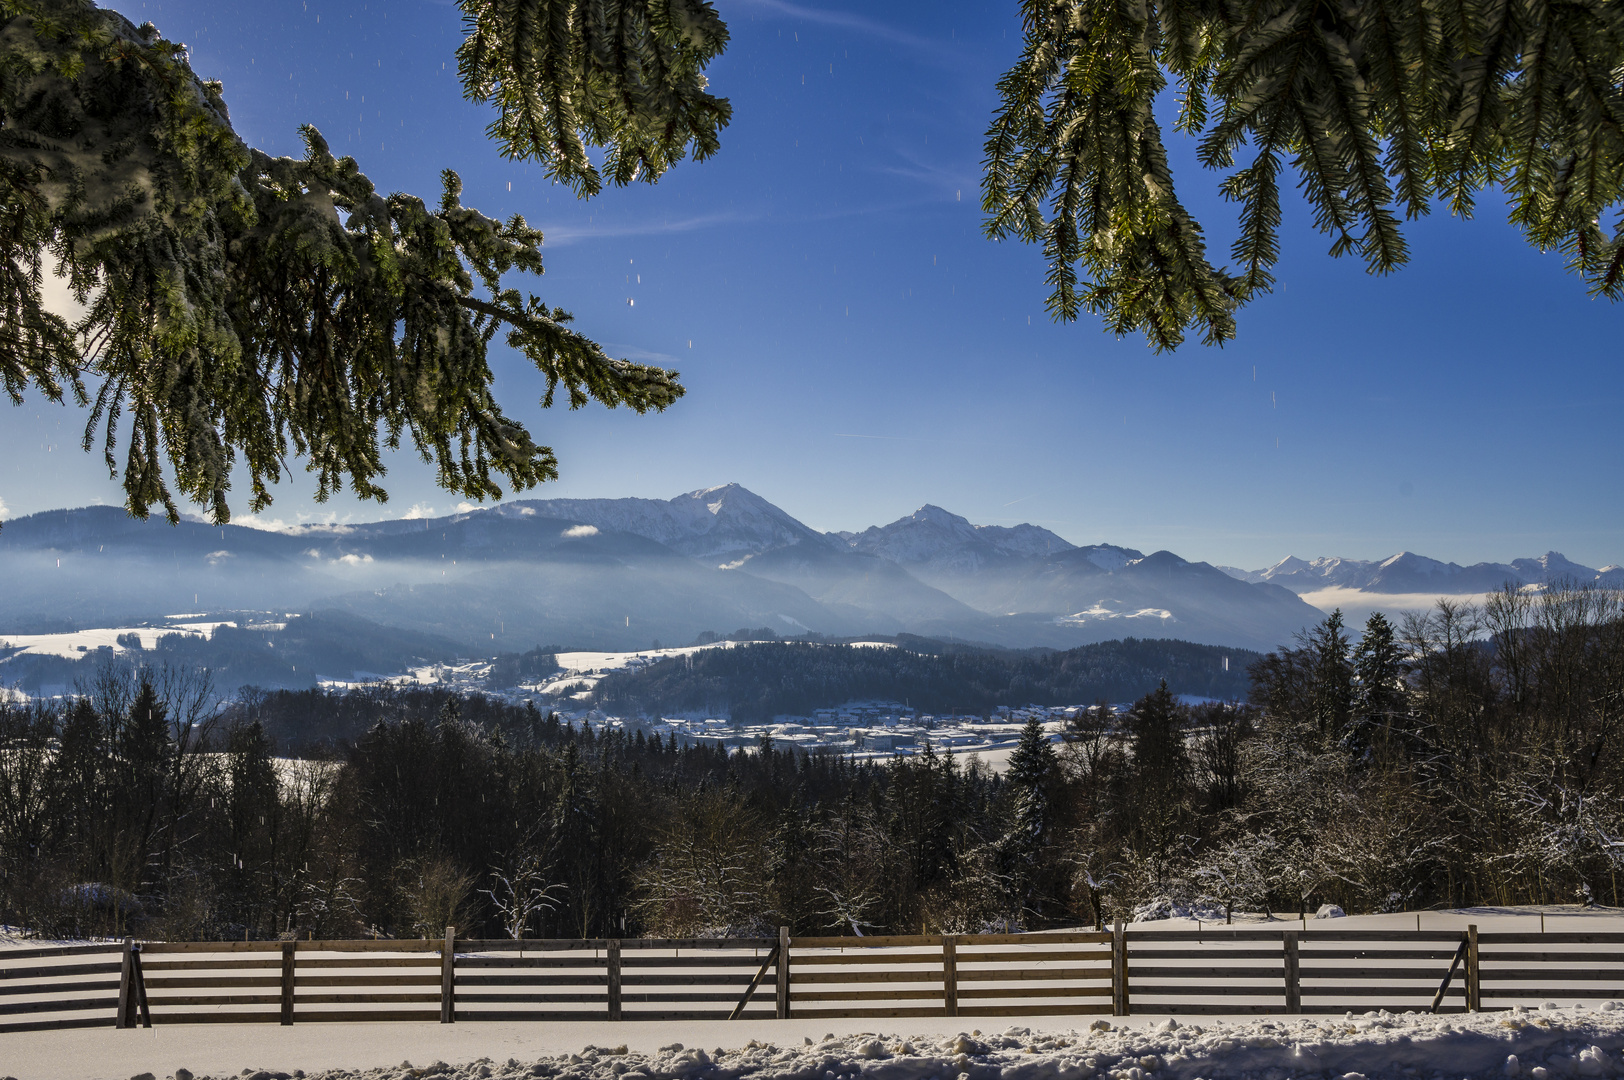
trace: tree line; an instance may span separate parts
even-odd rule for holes
[[[1246,667],[1259,658],[1255,652],[1178,641],[1128,638],[1058,652],[1049,650],[1007,651],[949,645],[925,639],[902,638],[895,648],[788,642],[702,651],[607,675],[595,686],[594,703],[613,714],[634,715],[695,711],[729,715],[740,721],[763,721],[779,715],[809,715],[816,709],[858,700],[901,701],[922,712],[985,713],[999,705],[1068,705],[1103,700],[1131,701],[1165,678],[1176,693],[1222,699],[1245,697],[1248,686]]]
[[[1624,608],[1618,593],[1589,587],[1500,593],[1481,606],[1445,604],[1394,623],[1373,615],[1356,641],[1338,613],[1252,665],[1250,700],[1183,706],[1165,682],[1120,713],[1102,702],[1080,711],[1057,742],[1033,720],[1003,773],[935,750],[879,761],[777,748],[768,739],[742,752],[567,722],[534,707],[433,689],[250,693],[211,709],[204,679],[174,670],[112,669],[71,699],[0,704],[0,920],[41,933],[203,938],[439,934],[447,924],[479,936],[751,935],[782,924],[800,933],[953,932],[1084,923],[1186,910],[1217,918],[1235,909],[1298,913],[1330,902],[1356,912],[1447,905],[1617,901],[1624,842],[1624,767],[1615,748],[1624,700]],[[274,742],[323,728],[330,736],[306,740],[303,757],[278,758]]]

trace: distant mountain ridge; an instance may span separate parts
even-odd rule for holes
[[[856,534],[822,534],[737,483],[691,491],[672,499],[521,499],[437,518],[269,529],[134,521],[114,507],[44,512],[5,523],[0,543],[0,636],[34,625],[116,626],[178,612],[329,610],[462,643],[474,656],[526,650],[544,642],[585,649],[636,649],[750,627],[769,627],[782,635],[910,634],[1014,648],[1069,648],[1126,637],[1178,639],[1228,647],[1270,649],[1320,617],[1319,611],[1276,583],[1244,583],[1202,562],[1108,545],[1078,547],[1039,525],[978,526],[935,505]]]
[[[1596,569],[1577,564],[1554,550],[1537,557],[1515,559],[1508,563],[1478,563],[1467,566],[1439,561],[1406,551],[1376,562],[1327,557],[1305,560],[1290,556],[1263,570],[1249,571],[1220,566],[1229,575],[1250,583],[1275,583],[1300,594],[1336,587],[1380,594],[1423,593],[1478,593],[1498,590],[1509,582],[1521,585],[1540,585],[1564,581],[1594,583],[1613,588],[1624,587],[1624,566],[1612,565]]]

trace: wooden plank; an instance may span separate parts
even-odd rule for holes
[[[1482,981],[1504,981],[1513,980],[1547,982],[1563,980],[1590,981],[1609,981],[1617,983],[1621,981],[1620,972],[1589,969],[1531,967],[1520,968],[1482,969],[1480,975]]]
[[[1467,948],[1464,971],[1467,1009],[1472,1012],[1479,1012],[1481,1001],[1480,962],[1478,926],[1472,923],[1467,928],[1466,940]]]
[[[55,982],[23,983],[4,986],[0,986],[0,997],[48,994],[57,995],[117,991],[119,984],[117,980],[103,980],[94,982],[77,982],[65,983]]]
[[[957,982],[957,943],[954,935],[944,935],[942,948],[943,952],[943,993],[944,1007],[948,1016],[956,1016],[958,991]]]
[[[1136,978],[1262,979],[1279,980],[1284,976],[1284,964],[1281,956],[1281,966],[1273,967],[1163,966],[1144,966],[1130,962],[1130,973]]]
[[[88,964],[40,965],[12,968],[0,971],[0,980],[52,978],[65,978],[73,976],[114,974],[119,972],[123,966],[121,960],[106,963]]]
[[[796,966],[832,966],[874,964],[896,965],[917,964],[936,965],[940,960],[940,947],[929,951],[918,951],[900,952],[887,951],[832,953],[826,952],[806,953],[797,949],[793,959]]]
[[[1301,980],[1298,932],[1288,930],[1284,935],[1284,954],[1285,1010],[1287,1014],[1301,1014]]]
[[[52,1012],[82,1011],[106,1009],[117,1009],[120,1000],[116,997],[103,997],[101,998],[67,999],[58,999],[30,1002],[10,1002],[0,1003],[0,1015],[19,1015]]]
[[[228,969],[233,970],[275,970],[281,967],[281,959],[250,960],[244,959],[230,959],[228,960],[143,960],[144,968],[147,973],[167,971]],[[320,964],[320,961],[300,960],[301,965]],[[355,964],[353,961],[340,961],[339,963]]]
[[[1316,962],[1324,960],[1403,960],[1415,962],[1432,961],[1447,963],[1454,955],[1454,949],[1420,949],[1410,950],[1388,949],[1310,949],[1305,941],[1301,953],[1304,962]],[[1227,958],[1232,954],[1226,950],[1222,955]]]
[[[939,1004],[927,1007],[915,1007],[849,1010],[841,1009],[796,1009],[795,1017],[809,1019],[834,1018],[866,1019],[873,1018],[935,1017],[945,1016],[945,1010]]]
[[[1481,993],[1482,997],[1501,999],[1521,999],[1527,1001],[1555,996],[1577,999],[1617,999],[1622,996],[1616,987],[1602,988],[1567,987],[1557,991],[1546,988],[1537,988],[1520,990],[1513,988],[1484,988]]]
[[[133,959],[132,940],[125,938],[122,951],[115,1027],[122,1030],[132,1025]]]
[[[1376,979],[1399,980],[1435,980],[1439,978],[1444,965],[1422,968],[1386,968],[1376,967],[1364,968],[1350,967],[1340,968],[1324,967],[1304,968],[1300,975],[1305,979],[1352,979],[1363,980]]]
[[[1245,996],[1278,998],[1280,992],[1279,973],[1277,977],[1266,984],[1251,986],[1221,985],[1206,985],[1195,987],[1182,984],[1156,984],[1148,985],[1135,981],[1133,989],[1134,996],[1180,996],[1192,998],[1200,998],[1212,996]],[[1381,992],[1392,994],[1392,990],[1388,988]],[[1310,988],[1304,987],[1304,992],[1308,993]],[[1159,1006],[1154,1011],[1162,1011]]]
[[[961,1011],[962,1016],[1018,1016],[1041,1015],[1113,1015],[1110,1005],[1084,1005],[999,1006],[966,1006]]]
[[[387,1011],[381,1010],[345,1011],[300,1010],[299,1022],[341,1022],[346,1023],[402,1021],[432,1022],[438,1020],[438,1010],[409,1010]],[[164,1024],[279,1023],[279,1014],[275,1009],[262,1012],[242,1013],[182,1013],[163,1017]]]
[[[280,975],[251,976],[245,975],[230,975],[226,976],[196,976],[158,977],[146,979],[146,984],[149,989],[193,989],[211,987],[261,987],[280,986],[282,981]]]
[[[310,975],[296,974],[295,983],[297,987],[366,986],[442,986],[441,975],[435,974],[401,975]]]
[[[779,950],[775,947],[760,968],[751,979],[744,993],[728,1016],[728,1020],[735,1020],[739,1018],[750,1004],[753,996],[769,970],[774,967],[779,955]]]
[[[554,1011],[538,1010],[468,1010],[464,1015],[465,1020],[473,1022],[550,1022],[593,1021],[607,1019],[602,1008],[595,1010]]]
[[[1200,943],[1192,942],[1184,946],[1173,948],[1165,948],[1141,946],[1135,942],[1132,951],[1132,958],[1136,961],[1143,959],[1168,960],[1198,960],[1208,962],[1219,959],[1224,960],[1280,959],[1283,954],[1281,948],[1235,948],[1221,947],[1213,943]]]
[[[1098,986],[1073,987],[1039,986],[1014,989],[995,987],[959,989],[959,999],[974,998],[1015,998],[1072,997],[1111,997],[1114,989],[1108,985]]]
[[[640,1021],[692,1021],[725,1020],[729,1017],[725,1011],[713,1010],[640,1010],[629,1014],[629,1018]],[[744,1013],[742,1019],[770,1019],[774,1017],[774,1013],[762,1010],[757,1010]]]
[[[662,974],[641,974],[623,975],[620,982],[625,986],[681,986],[685,985],[706,986],[741,986],[751,983],[751,976],[742,973],[723,975],[706,974],[690,975]]]
[[[1228,941],[1280,941],[1285,929],[1268,930],[1236,929],[1214,926],[1197,931],[1191,930],[1129,931],[1130,943],[1144,941],[1173,941],[1222,943]],[[1305,945],[1311,941],[1334,942],[1443,942],[1458,943],[1460,931],[1421,931],[1343,930],[1335,931],[1312,929],[1299,932]]]
[[[624,943],[625,947],[649,950],[714,950],[737,949],[769,950],[779,943],[771,938],[675,939],[641,938],[628,940]]]
[[[139,1010],[142,1028],[152,1028],[150,1005],[144,979],[140,946],[137,945],[130,950],[130,957],[136,1004]]]
[[[1554,932],[1550,933],[1506,932],[1489,932],[1478,934],[1479,945],[1510,944],[1607,944],[1624,947],[1624,932]]]
[[[440,1022],[444,1024],[454,1023],[455,989],[455,926],[446,926],[441,952],[441,969]]]
[[[956,951],[958,963],[1012,963],[1025,964],[1041,962],[1096,962],[1109,965],[1111,957],[1111,950],[1067,951],[1051,951],[1024,953],[1020,952],[971,952],[960,949]]]
[[[811,972],[804,973],[797,971],[790,976],[790,981],[795,985],[818,983],[844,984],[848,983],[879,982],[895,983],[902,982],[926,982],[941,983],[943,974],[939,970],[933,971],[904,972],[899,971]]]
[[[489,1003],[582,1003],[605,1006],[607,996],[603,993],[578,993],[560,994],[550,993],[530,994],[498,993],[464,994],[459,991],[459,1003],[484,1004]],[[459,1015],[463,1012],[459,1004]]]
[[[940,949],[942,935],[879,935],[862,937],[796,937],[792,943],[799,949],[832,948],[861,948],[906,947]],[[977,944],[993,944],[997,941],[978,941]]]
[[[355,958],[339,958],[296,956],[296,968],[301,969],[342,969],[356,971],[367,971],[381,969],[408,968],[426,971],[438,972],[441,962],[439,956],[430,954],[420,956],[398,957],[381,957],[367,956]],[[269,962],[263,966],[272,967],[279,966],[278,962]],[[464,958],[458,957],[459,968],[464,962]]]
[[[295,949],[292,941],[283,944],[281,963],[279,995],[280,1015],[280,1023],[284,1026],[291,1026],[294,1018],[295,984]]]
[[[1425,983],[1415,986],[1303,986],[1302,994],[1334,998],[1339,996],[1351,998],[1388,996],[1396,998],[1408,995],[1421,999],[1431,1000],[1436,992],[1434,987]],[[1452,996],[1463,993],[1461,986],[1455,986],[1448,992]]]
[[[112,1022],[107,1016],[95,1017],[67,1018],[6,1023],[0,1024],[0,1034],[69,1029],[102,1028],[110,1026]]]
[[[1110,977],[1110,970],[1102,968],[1072,969],[1048,968],[991,970],[977,969],[958,972],[960,982],[1045,980],[1104,980]]]
[[[616,1021],[621,1020],[621,986],[620,947],[618,941],[611,941],[606,952],[607,962],[607,1003],[609,1020]]]
[[[1128,1015],[1130,1006],[1127,942],[1124,922],[1119,917],[1114,924],[1112,939],[1111,983],[1113,991],[1112,999],[1113,1015],[1122,1016]]]
[[[934,989],[927,988],[914,991],[904,990],[888,990],[807,991],[797,991],[796,996],[797,1003],[805,1001],[819,1002],[842,1001],[893,1001],[912,998],[923,1000],[934,1000],[940,998],[940,992]],[[798,1008],[797,1015],[803,1015]],[[943,1015],[948,1015],[944,1008]]]
[[[206,942],[143,942],[143,952],[150,954],[165,954],[216,953],[220,954],[247,953],[280,953],[280,941],[226,941]]]
[[[1046,946],[1052,944],[1111,944],[1114,936],[1109,932],[1088,931],[1053,933],[960,935],[958,943],[971,947],[989,945],[1027,945]]]
[[[1492,951],[1482,950],[1480,957],[1481,963],[1573,963],[1600,966],[1615,966],[1624,965],[1624,954],[1612,955],[1594,952],[1506,951],[1496,950]],[[1485,968],[1485,976],[1490,972]],[[1488,935],[1480,935],[1480,939]]]
[[[457,981],[459,987],[497,986],[502,987],[525,986],[607,986],[607,973],[575,975],[459,975]]]
[[[7,949],[0,956],[0,961],[6,962],[36,959],[46,959],[97,954],[119,954],[124,947],[118,943],[46,947],[30,949]]]
[[[788,927],[780,926],[779,930],[775,961],[776,988],[775,999],[775,1019],[788,1019],[791,1011],[791,998],[792,964],[791,941]]]
[[[736,956],[684,956],[662,957],[622,955],[622,968],[653,968],[670,967],[693,968],[718,968],[753,969],[758,967],[765,957],[742,953]]]
[[[691,1002],[698,1003],[713,1003],[732,1004],[738,999],[734,993],[712,993],[696,992],[694,993],[623,993],[622,1004],[677,1003]]]
[[[492,968],[555,968],[559,969],[602,968],[607,960],[600,956],[579,956],[557,959],[550,957],[522,958],[500,957],[464,956],[458,959],[459,968],[469,969]],[[667,963],[675,964],[684,962],[674,958]]]
[[[301,1005],[300,1019],[305,1017],[304,1009],[312,1005],[327,1004],[438,1004],[440,1000],[439,993],[410,993],[394,995],[360,994],[314,994],[300,995],[297,1002]]]
[[[219,994],[215,995],[166,995],[151,997],[150,1002],[152,1006],[162,1008],[226,1005],[279,1005],[281,1000],[280,994]]]
[[[608,939],[579,938],[563,939],[462,939],[462,947],[467,952],[533,952],[570,951],[600,951],[606,948]]]

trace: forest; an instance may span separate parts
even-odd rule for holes
[[[1492,594],[1482,606],[1447,603],[1393,623],[1376,615],[1355,635],[1337,614],[1252,665],[1249,701],[1184,707],[1163,684],[1120,713],[1103,704],[1082,711],[1057,743],[1031,723],[1004,773],[940,752],[869,762],[760,745],[740,753],[570,725],[539,709],[433,691],[379,688],[343,694],[240,694],[217,708],[199,671],[111,668],[74,698],[0,705],[0,921],[43,935],[133,934],[182,939],[439,935],[448,924],[472,936],[727,935],[786,925],[800,933],[951,932],[1083,924],[1193,909],[1215,919],[1235,910],[1295,913],[1333,902],[1354,913],[1483,903],[1616,903],[1624,850],[1624,768],[1617,746],[1624,701],[1624,610],[1619,593],[1584,587]],[[341,709],[354,736],[328,741],[298,758],[277,757],[268,730]]]
[[[1246,668],[1260,657],[1255,652],[1170,640],[1132,638],[1087,645],[1061,652],[995,650],[902,636],[895,648],[847,647],[795,642],[703,651],[608,675],[595,688],[594,700],[602,709],[616,715],[646,715],[653,711],[702,711],[746,722],[766,721],[777,715],[809,715],[813,710],[857,700],[895,700],[923,712],[984,714],[999,705],[1070,705],[1102,699],[1119,702],[1133,700],[1165,678],[1175,694],[1239,700],[1248,694]]]

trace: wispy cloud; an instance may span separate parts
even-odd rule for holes
[[[805,6],[780,0],[744,0],[747,5],[772,12],[787,18],[850,30],[906,47],[937,60],[955,59],[958,53],[949,44],[895,28],[860,15]]]
[[[542,228],[546,247],[559,247],[579,242],[600,239],[663,235],[690,232],[725,225],[754,222],[765,216],[761,211],[727,211],[659,222],[623,222],[599,224],[561,224]]]

